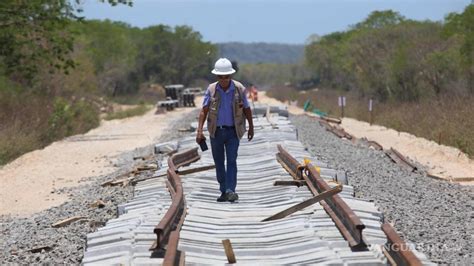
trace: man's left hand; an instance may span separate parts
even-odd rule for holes
[[[254,135],[254,130],[252,125],[250,128],[249,126],[249,129],[247,133],[248,135],[248,141],[251,141],[253,139]]]

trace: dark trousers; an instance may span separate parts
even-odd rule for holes
[[[237,163],[236,163],[238,152],[239,143],[239,139],[236,134],[235,128],[217,128],[215,134],[214,138],[211,137],[211,148],[214,161],[216,168],[216,175],[220,186],[220,190],[223,194],[228,190],[235,192],[236,187],[237,183]],[[224,164],[225,160],[227,161],[227,170]]]

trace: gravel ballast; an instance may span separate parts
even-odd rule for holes
[[[133,186],[100,186],[104,182],[116,178],[131,171],[137,164],[157,163],[155,157],[145,161],[132,159],[136,156],[150,156],[156,143],[179,139],[183,135],[190,132],[181,132],[177,129],[187,128],[191,122],[196,121],[197,110],[179,119],[171,121],[166,129],[159,139],[154,140],[152,145],[121,154],[117,159],[116,165],[118,169],[115,173],[105,176],[83,178],[85,184],[74,187],[55,190],[54,193],[69,195],[69,200],[59,206],[45,210],[28,217],[22,218],[7,216],[0,216],[0,265],[12,263],[26,265],[43,263],[50,264],[80,264],[86,243],[86,235],[104,225],[109,220],[117,216],[117,205],[126,202],[133,197]],[[53,229],[52,224],[73,216],[81,216],[85,217],[66,226]],[[99,199],[106,203],[104,207],[90,207],[90,204]],[[152,175],[153,171],[143,171],[137,178],[144,176]]]
[[[474,231],[473,223],[474,187],[461,185],[433,179],[423,173],[407,171],[394,163],[381,151],[374,150],[362,144],[353,144],[350,140],[340,139],[332,133],[327,131],[316,121],[307,116],[302,115],[289,117],[298,129],[299,140],[307,147],[310,153],[328,164],[328,167],[347,172],[349,182],[354,188],[356,197],[374,201],[385,216],[385,221],[393,223],[399,234],[416,245],[416,249],[426,254],[433,262],[441,264],[450,264],[457,263],[469,265],[473,263],[474,255],[473,239]]]

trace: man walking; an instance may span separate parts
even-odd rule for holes
[[[249,127],[247,135],[249,141],[253,138],[254,132],[252,116],[251,110],[244,92],[245,88],[240,82],[231,79],[231,75],[235,72],[230,61],[224,57],[216,61],[215,66],[211,73],[216,75],[218,81],[209,85],[205,94],[203,102],[203,106],[199,116],[198,126],[196,140],[198,144],[206,140],[202,132],[204,123],[207,117],[207,126],[210,136],[211,148],[214,161],[216,168],[216,175],[219,183],[221,194],[216,201],[221,202],[228,201],[233,202],[238,199],[238,195],[235,191],[237,182],[237,159],[239,143],[246,130],[245,118],[248,121]],[[227,167],[223,164],[227,159]]]

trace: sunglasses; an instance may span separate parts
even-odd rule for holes
[[[230,77],[230,75],[217,75],[217,78],[220,79],[229,79]]]

